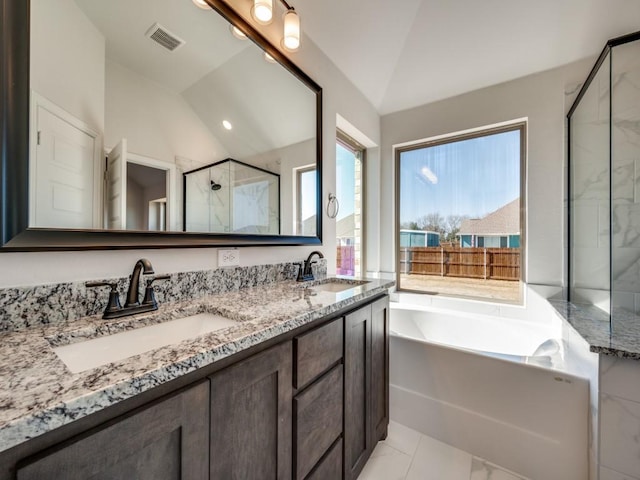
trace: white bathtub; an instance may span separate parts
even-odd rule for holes
[[[437,439],[536,480],[584,480],[588,478],[588,436],[589,390],[588,380],[568,373],[564,367],[562,344],[551,327],[543,324],[496,317],[448,314],[423,307],[392,303],[390,321],[390,411],[392,419]]]

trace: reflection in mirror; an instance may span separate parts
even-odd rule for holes
[[[184,173],[184,231],[262,234],[279,234],[280,224],[280,179],[279,175],[232,159],[227,160]]]
[[[265,52],[250,40],[233,35],[228,22],[216,10],[197,8],[191,0],[31,0],[31,64],[30,202],[29,225],[34,228],[175,231],[316,236],[316,185],[301,185],[300,171],[315,171],[317,150],[317,94],[283,66],[265,60]],[[210,200],[207,210],[190,196],[205,191]],[[242,179],[243,172],[260,172],[261,179]],[[194,181],[202,176],[203,182],[196,189]],[[222,186],[217,190],[211,188],[213,180]],[[216,178],[215,169],[227,170]]]

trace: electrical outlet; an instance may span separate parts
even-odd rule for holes
[[[229,250],[218,250],[218,267],[236,266],[239,265],[239,250],[235,249],[231,249]]]

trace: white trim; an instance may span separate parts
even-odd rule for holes
[[[94,139],[94,160],[95,164],[94,173],[93,212],[92,219],[93,229],[103,229],[103,210],[102,206],[103,192],[103,181],[104,163],[101,156],[103,148],[103,135],[84,122],[32,89],[30,93],[29,140],[29,226],[34,226],[30,223],[35,217],[36,193],[36,167],[35,160],[37,156],[38,124],[38,108],[41,107]]]
[[[520,118],[488,125],[481,126],[455,132],[448,133],[411,141],[404,142],[392,145],[393,150],[404,147],[422,143],[431,142],[443,139],[480,132],[512,125],[526,123],[528,120],[528,116]]]
[[[177,203],[176,164],[129,152],[127,152],[127,163],[132,163],[167,171],[166,180],[166,190],[167,220],[166,231],[175,231],[180,230],[176,224],[178,207]]]

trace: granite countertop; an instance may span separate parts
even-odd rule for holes
[[[640,360],[640,317],[632,313],[617,308],[612,311],[613,322],[611,327],[609,314],[592,305],[584,305],[571,303],[563,300],[550,299],[549,302],[555,309],[589,344],[591,352],[620,357]]]
[[[60,325],[39,326],[0,335],[0,383],[3,387],[0,391],[0,452],[27,440],[100,410],[248,348],[388,290],[395,282],[386,280],[366,279],[367,283],[360,285],[356,281],[339,278],[336,282],[353,283],[353,287],[337,293],[326,291],[311,292],[295,281],[285,281],[208,296],[194,301],[161,305],[159,311],[111,320],[102,320],[100,316],[87,317]],[[192,315],[203,312],[215,313],[238,321],[236,325],[78,373],[71,373],[54,352],[53,347]],[[322,281],[304,283],[309,286]]]

